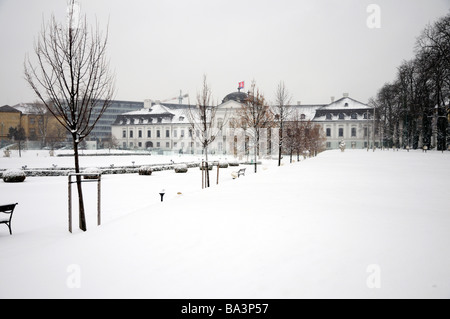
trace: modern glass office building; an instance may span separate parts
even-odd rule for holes
[[[89,137],[90,140],[95,140],[101,143],[102,142],[111,138],[111,126],[115,121],[118,115],[138,110],[144,108],[144,102],[136,102],[128,101],[114,100],[111,105],[108,109],[103,115],[98,122],[94,129],[91,133]],[[94,112],[95,115],[95,109]]]

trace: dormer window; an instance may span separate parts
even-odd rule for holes
[[[179,119],[180,122],[183,122],[185,118],[182,116],[180,116]]]
[[[339,119],[342,120],[346,119],[345,118],[344,114],[342,113],[339,114]]]
[[[331,113],[327,113],[326,115],[326,119],[328,120],[332,120],[332,116]]]
[[[305,120],[306,119],[306,115],[305,114],[301,114],[301,120]]]
[[[349,107],[349,103],[345,103],[344,107],[345,105],[345,107]]]
[[[162,123],[162,118],[158,118],[158,123]]]

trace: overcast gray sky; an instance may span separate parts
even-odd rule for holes
[[[221,101],[226,94],[237,90],[238,82],[246,81],[246,90],[253,79],[269,100],[273,100],[277,84],[283,80],[291,93],[293,103],[301,100],[303,104],[328,103],[331,96],[341,97],[344,92],[365,103],[384,83],[394,79],[397,68],[403,60],[412,58],[416,38],[427,24],[450,12],[450,0],[234,0],[79,0],[83,12],[87,14],[89,22],[95,23],[96,17],[103,29],[110,20],[109,56],[118,81],[116,99],[138,101],[150,98],[162,100],[177,96],[180,90],[191,95],[191,103],[200,89],[203,74],[207,74],[215,99]],[[35,97],[23,78],[23,63],[26,52],[32,53],[34,41],[44,21],[53,13],[64,23],[67,7],[67,0],[0,0],[0,105],[14,105],[21,102],[32,102]],[[381,9],[381,28],[369,28],[366,21],[374,13],[366,11],[370,4],[377,4]]]

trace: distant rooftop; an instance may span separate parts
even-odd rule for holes
[[[0,108],[0,112],[5,113],[21,113],[20,111],[10,106],[6,105],[1,107]]]

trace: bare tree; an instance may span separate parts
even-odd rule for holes
[[[304,140],[303,137],[303,124],[299,112],[295,111],[288,119],[285,123],[283,129],[286,131],[282,133],[285,137],[283,144],[283,152],[289,154],[290,158],[290,163],[294,162],[293,161],[293,155],[296,151],[298,155],[300,154]]]
[[[277,88],[276,95],[276,102],[274,107],[275,111],[275,118],[278,123],[279,127],[279,147],[278,162],[278,166],[281,166],[281,162],[283,146],[283,141],[284,127],[287,120],[288,120],[292,110],[289,105],[291,99],[288,91],[285,86],[284,82],[280,82]]]
[[[99,29],[98,25],[94,28],[88,27],[86,16],[80,18],[78,5],[75,0],[68,0],[68,25],[58,23],[54,15],[47,24],[44,24],[36,42],[34,50],[36,57],[36,63],[32,62],[28,55],[25,60],[25,78],[39,99],[57,120],[72,136],[73,143],[76,173],[80,173],[80,168],[78,151],[79,145],[91,132],[98,121],[110,105],[114,92],[114,77],[109,70],[109,62],[106,55],[108,32],[104,36]],[[87,230],[81,181],[81,177],[77,177],[77,185],[79,201],[80,228],[83,232]]]
[[[48,112],[47,108],[43,103],[39,101],[35,101],[35,102],[31,104],[31,112],[36,116],[37,122],[36,126],[37,130],[36,138],[39,138],[41,143],[41,147],[45,147],[47,143],[47,138],[49,134],[50,122],[50,118],[52,115]]]
[[[256,83],[252,82],[251,91],[248,92],[248,96],[245,102],[237,112],[242,124],[252,139],[254,150],[254,157],[255,173],[257,173],[257,161],[259,153],[259,146],[261,133],[262,129],[271,129],[274,125],[275,117],[263,96],[256,87]]]
[[[312,156],[317,156],[321,152],[325,150],[324,144],[326,140],[326,138],[322,129],[321,126],[310,121],[305,122],[304,135],[306,140],[306,144],[311,155]]]
[[[427,26],[417,40],[415,51],[416,55],[412,61],[405,61],[399,66],[397,76],[392,84],[385,84],[379,91],[372,104],[377,106],[377,115],[383,135],[383,146],[410,146],[414,148],[425,147],[446,150],[450,137],[450,127],[448,123],[450,94],[450,13],[435,22]]]
[[[192,130],[192,137],[198,140],[202,146],[203,152],[205,156],[206,164],[206,187],[210,187],[210,185],[208,155],[208,148],[215,140],[218,135],[222,130],[225,124],[225,116],[222,122],[216,120],[217,112],[219,108],[218,105],[212,105],[212,92],[207,80],[207,76],[203,75],[203,83],[201,92],[197,94],[197,106],[189,106],[187,114]]]
[[[17,142],[18,145],[19,157],[21,157],[21,155],[23,147],[22,143],[26,141],[27,140],[25,131],[23,127],[21,126],[13,128],[14,127],[9,128],[9,132],[8,137],[10,139],[14,142]]]

